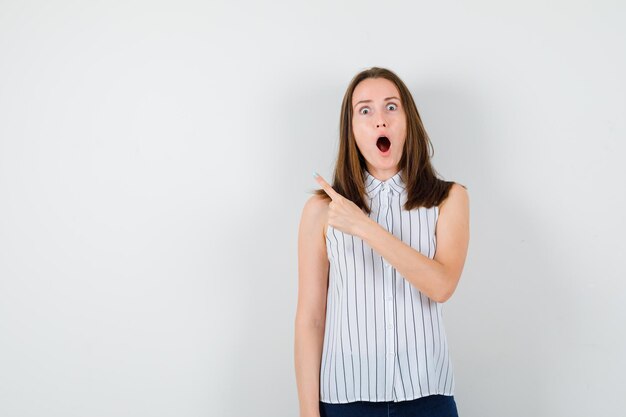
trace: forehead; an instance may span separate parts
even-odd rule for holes
[[[399,91],[393,82],[384,78],[369,78],[360,82],[355,88],[353,92],[352,103],[353,105],[361,100],[383,100],[388,97],[394,96],[399,97]]]

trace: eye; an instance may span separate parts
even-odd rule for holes
[[[364,107],[360,109],[359,113],[361,114],[365,114],[369,113],[369,109],[368,107]]]
[[[397,108],[396,104],[391,103],[389,104],[388,104],[387,108],[391,110],[396,110]]]

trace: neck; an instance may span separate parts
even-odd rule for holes
[[[374,167],[369,166],[368,168],[367,166],[367,171],[374,177],[379,180],[384,182],[395,175],[399,172],[399,168],[383,169],[378,169]]]

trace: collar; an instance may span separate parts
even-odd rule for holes
[[[393,176],[384,182],[372,176],[365,168],[364,171],[365,190],[369,198],[371,199],[377,196],[381,190],[388,190],[391,194],[400,195],[405,191],[406,185],[401,176],[402,171],[399,171]]]

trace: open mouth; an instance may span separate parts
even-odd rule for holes
[[[376,144],[380,151],[384,153],[388,151],[391,145],[390,141],[387,137],[383,136],[379,137]]]

